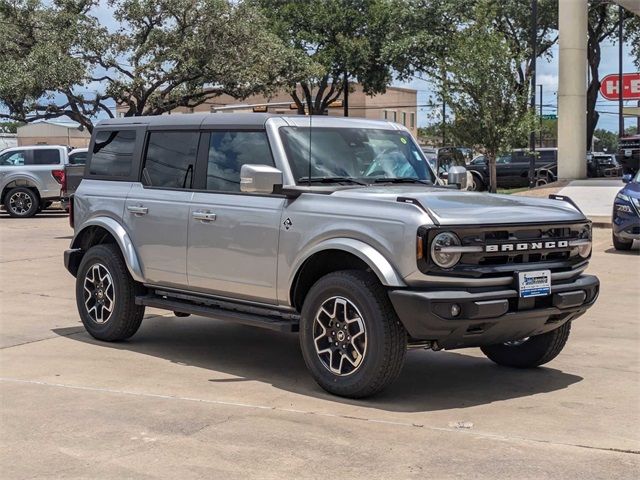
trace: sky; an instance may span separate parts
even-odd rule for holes
[[[557,114],[558,66],[558,43],[551,48],[552,58],[548,60],[539,58],[537,62],[536,83],[543,86],[543,114]],[[605,100],[602,96],[598,97],[596,108],[601,113],[597,127],[618,133],[618,102]],[[618,72],[618,46],[609,42],[601,44],[601,61],[599,69],[599,75],[602,80],[606,75]],[[434,103],[439,101],[432,86],[428,80],[416,79],[410,82],[397,82],[393,85],[416,89],[418,93],[418,105],[423,105],[429,103],[430,98]],[[638,70],[633,63],[630,46],[625,45],[623,52],[623,73],[632,73]],[[435,121],[429,118],[432,114],[432,109],[428,107],[421,107],[418,112],[418,125],[423,126]],[[625,118],[625,128],[635,124],[636,120],[631,118]],[[635,106],[636,102],[626,102],[626,106]],[[539,99],[537,95],[535,104],[539,104]],[[539,86],[535,93],[539,95]]]

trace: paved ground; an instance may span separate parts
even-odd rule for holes
[[[110,344],[95,342],[81,329],[75,308],[73,280],[62,267],[62,253],[72,234],[63,215],[50,214],[27,220],[12,220],[0,214],[0,423],[0,478],[5,479],[44,478],[339,478],[637,478],[640,473],[640,318],[640,259],[638,250],[627,254],[613,251],[608,230],[595,230],[595,253],[590,271],[601,276],[602,294],[596,306],[576,323],[566,351],[546,368],[520,372],[492,365],[477,349],[455,352],[411,351],[399,381],[378,397],[365,401],[346,401],[323,393],[306,373],[295,337],[196,317],[181,319],[151,311],[138,334],[128,342]]]
[[[609,179],[603,178],[592,179],[576,180],[571,181],[568,185],[561,189],[558,193],[569,197],[575,202],[585,214],[589,218],[595,223],[606,223],[609,227],[611,223],[612,208],[615,197],[618,192],[624,185],[620,178]]]

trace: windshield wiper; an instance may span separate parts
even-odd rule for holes
[[[362,185],[367,185],[366,183],[356,179],[348,177],[334,176],[324,176],[322,177],[302,177],[298,179],[298,183],[338,183],[342,182],[355,184]]]
[[[426,180],[419,179],[408,177],[397,177],[395,178],[378,178],[374,180],[374,183],[418,183],[428,185],[432,185],[432,183]]]

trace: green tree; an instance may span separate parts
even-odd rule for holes
[[[0,101],[8,110],[0,116],[22,121],[67,116],[91,130],[95,116],[100,112],[113,116],[112,105],[122,105],[126,116],[160,114],[180,106],[193,107],[212,97],[226,93],[240,99],[254,93],[270,91],[277,84],[287,60],[286,51],[277,38],[266,28],[265,19],[250,5],[229,0],[109,0],[108,4],[118,25],[115,30],[107,30],[92,14],[95,3],[91,1],[57,0],[50,4],[35,0],[1,0],[0,21],[16,26],[2,36],[3,52],[0,56]]]
[[[399,35],[394,0],[252,0],[253,4],[260,6],[272,29],[287,46],[290,52],[288,70],[286,74],[286,85],[300,113],[323,114],[330,103],[342,96],[345,79],[360,81],[366,94],[382,93],[393,79],[394,56],[396,52],[393,42]]]
[[[599,114],[596,109],[596,103],[599,97],[600,81],[599,69],[601,58],[601,43],[609,41],[615,44],[618,36],[618,23],[620,18],[618,5],[598,0],[593,0],[590,4],[588,22],[588,64],[590,80],[587,91],[587,149],[591,148],[592,140],[599,118]],[[623,30],[625,37],[632,43],[634,55],[638,55],[640,51],[638,46],[640,25],[640,18],[623,8]],[[636,64],[640,69],[640,60],[636,59]]]
[[[518,78],[514,71],[514,54],[510,45],[499,32],[487,30],[481,21],[466,28],[449,41],[456,42],[445,62],[447,77],[444,97],[455,118],[452,128],[455,138],[464,145],[481,145],[489,158],[491,191],[496,192],[495,159],[497,154],[524,145],[529,132],[535,128],[536,118],[534,112],[528,110],[523,97],[527,97],[527,92],[521,92],[517,87]]]
[[[594,135],[598,140],[595,142],[596,146],[593,151],[604,151],[614,153],[617,151],[618,145],[618,137],[617,133],[602,129],[598,129],[594,131]]]

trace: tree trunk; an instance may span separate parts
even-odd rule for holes
[[[489,173],[489,191],[492,193],[496,193],[497,189],[496,161],[496,156],[495,152],[489,151],[487,154]]]
[[[599,114],[596,110],[596,103],[598,98],[600,85],[599,74],[599,67],[601,56],[601,51],[600,44],[597,33],[590,29],[588,41],[588,64],[591,80],[588,86],[587,95],[587,134],[586,145],[587,151],[590,151],[594,134],[599,118]]]

